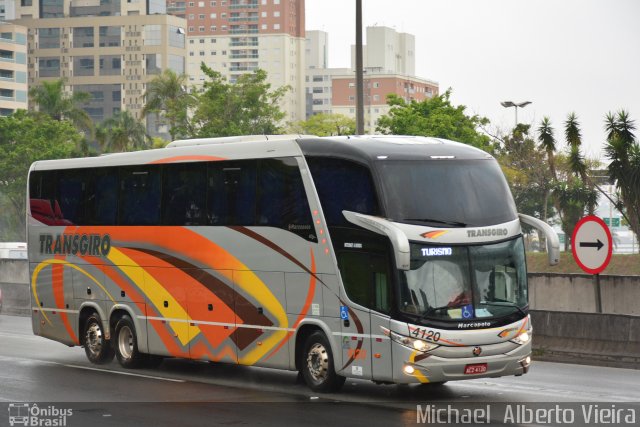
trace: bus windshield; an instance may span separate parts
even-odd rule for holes
[[[446,227],[485,226],[508,222],[517,219],[517,211],[505,179],[497,162],[491,159],[481,160],[449,160],[381,161],[377,163],[384,193],[386,216],[393,221],[399,222],[423,224],[435,227]]]
[[[411,270],[401,272],[400,283],[400,310],[405,313],[415,315],[425,319],[456,321],[509,316],[519,311],[523,313],[528,304],[525,255],[522,237],[511,240],[493,244],[470,246],[436,246],[420,244],[415,242],[411,242]]]

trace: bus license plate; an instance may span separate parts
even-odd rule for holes
[[[466,365],[464,370],[464,374],[470,374],[468,375],[477,374],[481,374],[486,373],[488,368],[486,363],[482,363],[478,364],[474,364]]]

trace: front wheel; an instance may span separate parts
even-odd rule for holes
[[[345,382],[345,377],[337,375],[335,371],[334,360],[330,345],[324,333],[318,331],[310,335],[305,342],[304,349],[300,363],[302,375],[306,383],[313,391],[322,392],[330,392],[339,390]]]
[[[136,331],[132,319],[127,315],[123,315],[116,323],[114,344],[116,357],[121,365],[126,368],[138,368],[142,366],[146,360],[145,355],[139,352],[138,348]]]
[[[95,364],[105,364],[110,362],[114,358],[114,353],[109,341],[105,337],[102,322],[98,313],[92,312],[88,317],[85,323],[83,343],[86,355],[89,361]]]

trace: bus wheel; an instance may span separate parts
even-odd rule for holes
[[[121,365],[126,368],[138,368],[142,366],[146,360],[146,356],[138,351],[137,338],[133,322],[128,315],[123,315],[116,323],[114,344],[116,357]]]
[[[97,364],[104,364],[109,362],[114,358],[114,353],[109,341],[106,340],[100,316],[96,312],[92,312],[87,319],[85,323],[84,334],[84,347],[86,355],[90,362]]]
[[[304,349],[300,363],[302,374],[306,383],[313,391],[322,392],[329,392],[339,390],[345,382],[345,378],[336,374],[335,370],[334,361],[330,345],[324,333],[317,331],[310,335],[305,342]]]

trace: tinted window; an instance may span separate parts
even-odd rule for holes
[[[206,182],[207,171],[205,163],[179,163],[166,165],[163,174],[163,224],[170,225],[199,225],[205,223],[206,213]]]
[[[76,170],[66,170],[57,172],[57,201],[61,214],[61,219],[68,221],[68,224],[80,224],[84,223],[84,208],[85,200],[84,196],[85,184],[85,175],[82,171]]]
[[[307,158],[308,162],[328,225],[349,225],[341,211],[345,210],[372,215],[379,215],[380,211],[374,186],[368,168],[364,166],[350,161],[328,158]]]
[[[208,189],[209,201],[209,225],[255,225],[256,193],[256,161],[231,161],[229,162],[214,162],[209,164]]]
[[[89,225],[117,225],[118,195],[119,184],[118,171],[116,168],[100,168],[92,171],[87,191],[87,218],[86,223]]]
[[[310,209],[297,163],[293,157],[285,159],[266,159],[260,161],[258,209],[257,225],[279,227],[295,233],[306,239],[315,240],[315,231],[312,224]]]
[[[32,217],[41,222],[48,225],[58,225],[61,221],[62,215],[59,206],[55,200],[55,172],[46,171],[44,172],[32,172],[30,178],[29,185],[30,189],[30,208]]]
[[[419,223],[439,227],[462,226],[486,226],[515,220],[517,216],[515,205],[505,179],[497,162],[492,160],[445,161],[436,160],[432,161],[379,161],[381,182],[385,189],[386,215],[396,221]]]
[[[119,222],[122,225],[155,225],[160,223],[161,185],[160,175],[161,177],[160,167],[156,166],[154,167],[144,167],[122,168],[120,172],[121,182]]]

